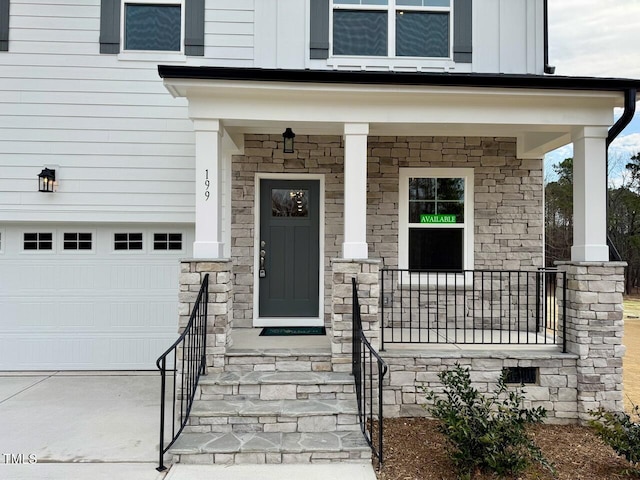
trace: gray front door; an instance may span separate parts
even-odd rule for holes
[[[260,199],[259,304],[259,317],[319,317],[319,223],[320,209],[319,180],[280,180],[262,179],[260,185]]]

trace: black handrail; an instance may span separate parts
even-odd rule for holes
[[[566,274],[555,269],[514,270],[424,271],[386,268],[381,273],[381,290],[382,298],[381,351],[389,343],[416,344],[440,343],[457,344],[533,344],[562,345],[562,351],[566,352],[565,330],[566,308]],[[563,308],[558,308],[562,299]]]
[[[383,379],[388,370],[387,365],[371,345],[363,332],[356,280],[353,277],[352,282],[353,291],[352,300],[352,373],[354,377],[355,388],[358,407],[358,416],[361,430],[374,455],[378,460],[378,468],[381,468],[384,460],[383,455],[383,401],[382,394]],[[374,410],[373,392],[377,374],[378,409],[377,414],[377,446],[374,440],[375,431],[374,426],[376,418]],[[374,375],[373,365],[375,359],[377,370]]]
[[[205,372],[206,364],[206,344],[209,274],[205,274],[204,278],[188,323],[180,337],[159,357],[156,363],[161,375],[160,433],[158,471],[166,470],[164,463],[164,455],[177,439],[187,423],[200,377]],[[171,423],[171,439],[165,448],[165,415],[166,379],[168,371],[173,374],[173,389]],[[168,368],[167,363],[168,357],[172,362]]]

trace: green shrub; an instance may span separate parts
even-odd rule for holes
[[[526,427],[531,424],[540,423],[546,415],[546,410],[541,407],[530,409],[522,408],[524,397],[522,388],[508,389],[506,385],[504,375],[500,378],[494,391],[486,395],[481,395],[471,384],[469,369],[457,365],[451,370],[440,372],[439,377],[445,387],[442,395],[426,389],[427,400],[434,403],[426,407],[429,413],[441,422],[439,429],[447,438],[452,448],[451,452],[452,458],[462,478],[470,479],[476,470],[493,472],[499,476],[514,475],[525,470],[532,461],[538,462],[553,472],[553,468],[546,460],[540,450],[526,433]]]
[[[633,465],[637,465],[640,460],[640,423],[634,422],[629,414],[622,412],[610,412],[602,408],[588,412],[595,418],[588,423],[594,428],[597,435],[618,454],[623,456]],[[640,416],[640,410],[638,405],[633,404],[632,414],[637,418]]]

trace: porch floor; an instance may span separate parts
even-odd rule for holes
[[[331,350],[330,339],[329,335],[271,336],[259,336],[263,328],[236,328],[231,330],[232,345],[228,350],[229,353],[243,353],[246,351],[250,351],[254,353],[267,352],[272,354],[278,352],[285,353],[294,351],[297,352],[303,351],[310,354],[330,354]]]
[[[560,351],[562,347],[558,338],[553,336],[553,332],[529,332],[525,331],[459,329],[451,328],[430,329],[406,328],[384,328],[384,340],[385,350],[394,349],[400,349],[435,348],[439,350],[476,350],[480,347],[484,350],[505,350],[540,349],[550,351]]]

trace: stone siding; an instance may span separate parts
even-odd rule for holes
[[[407,167],[446,168],[474,168],[475,200],[475,269],[534,269],[542,266],[543,250],[543,184],[541,160],[523,160],[516,158],[516,142],[514,138],[472,137],[386,137],[368,136],[368,153],[367,239],[371,258],[381,258],[384,267],[398,267],[398,207],[399,169]],[[295,154],[283,154],[281,135],[249,135],[245,136],[245,155],[233,157],[232,174],[232,257],[235,276],[234,285],[234,317],[236,327],[251,327],[253,315],[253,293],[255,173],[321,174],[325,175],[325,249],[324,253],[325,289],[324,307],[326,327],[331,326],[332,277],[330,259],[340,257],[343,238],[344,187],[343,182],[344,149],[342,136],[296,135]]]
[[[623,310],[624,270],[626,262],[573,262],[561,263],[558,267],[567,274],[567,332],[566,339],[568,352],[578,355],[577,370],[578,405],[580,418],[583,422],[589,419],[589,410],[603,408],[613,411],[624,411],[623,398],[622,365],[625,348],[622,344],[623,332]],[[562,296],[559,291],[560,308],[562,308]]]
[[[389,367],[389,372],[384,381],[383,400],[385,417],[410,416],[427,416],[424,388],[442,391],[442,385],[438,377],[440,372],[451,368],[457,363],[470,369],[473,386],[483,393],[492,391],[504,368],[513,367],[537,367],[539,373],[538,382],[534,385],[525,385],[525,407],[544,407],[547,411],[549,423],[574,423],[578,420],[577,389],[577,360],[575,355],[562,354],[549,352],[527,352],[512,350],[509,354],[492,354],[480,351],[461,353],[431,349],[429,352],[402,352],[396,351],[380,352]]]
[[[233,286],[231,280],[231,262],[227,260],[182,260],[181,265],[179,300],[179,333],[182,333],[188,322],[205,275],[209,273],[209,283],[208,287],[209,299],[207,314],[206,364],[208,373],[223,371],[225,364],[225,356],[227,349],[231,344],[230,331],[232,327],[233,309],[232,297],[233,293]]]

